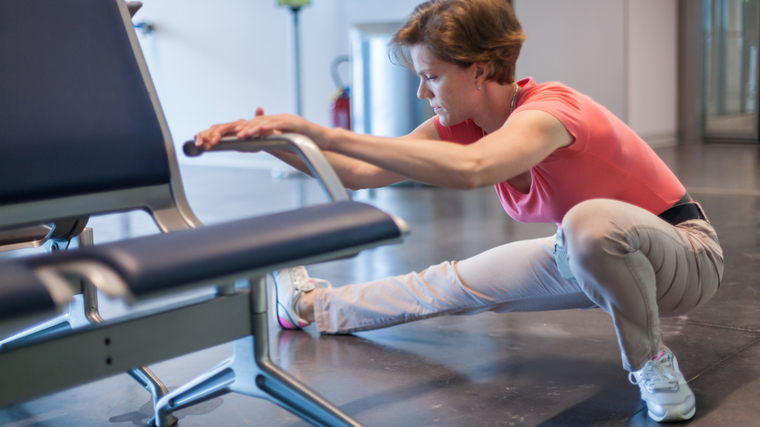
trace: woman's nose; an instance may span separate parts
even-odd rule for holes
[[[426,87],[424,80],[421,79],[419,87],[418,86],[417,97],[420,99],[424,99],[429,98],[429,91]]]

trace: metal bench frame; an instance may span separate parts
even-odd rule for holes
[[[91,269],[79,270],[83,295],[76,296],[67,316],[4,341],[0,349],[0,366],[16,368],[0,370],[0,408],[100,378],[126,371],[152,393],[156,409],[155,425],[168,426],[176,423],[171,412],[217,395],[233,391],[266,398],[317,425],[360,425],[271,363],[267,335],[265,271],[249,272],[250,290],[234,289],[226,278],[220,280],[216,297],[149,314],[142,314],[104,323],[98,314],[95,288],[91,286],[108,270],[92,263]],[[141,209],[149,212],[162,233],[195,228],[203,226],[189,207],[182,185],[173,142],[125,3],[121,0],[111,0],[117,6],[138,67],[160,127],[169,164],[170,179],[168,183],[6,204],[0,204],[0,230],[37,226],[97,214]],[[349,200],[340,181],[316,145],[303,135],[285,134],[250,141],[224,141],[213,150],[233,150],[242,152],[288,150],[296,152],[305,162],[333,201]],[[145,367],[135,367],[216,345],[235,340],[233,357],[215,370],[172,393]],[[293,265],[345,256],[347,252],[331,254],[308,260],[294,260]],[[93,242],[90,233],[79,236],[81,246]],[[199,333],[199,321],[214,333]],[[34,238],[25,246],[38,246],[43,240]],[[55,355],[56,363],[50,364],[50,354]],[[108,274],[110,280],[118,280],[118,275]],[[407,227],[399,220],[403,235]],[[18,248],[24,245],[15,244],[4,249]],[[222,311],[226,316],[211,316]]]

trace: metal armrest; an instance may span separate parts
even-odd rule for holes
[[[288,150],[297,153],[320,183],[333,202],[349,200],[349,197],[336,173],[315,143],[305,136],[298,134],[281,134],[266,137],[246,140],[240,140],[233,137],[222,138],[220,142],[209,150],[196,146],[194,140],[185,142],[183,148],[184,153],[190,157],[198,156],[207,151],[227,151],[250,152]]]
[[[39,247],[49,240],[67,241],[79,235],[87,224],[89,216],[76,219],[68,219],[59,220],[51,224],[42,224],[4,230],[0,230],[0,252],[26,248],[34,248]]]
[[[7,251],[25,248],[32,248],[41,246],[50,236],[53,233],[54,227],[48,224],[41,224],[39,225],[0,231],[0,251]]]

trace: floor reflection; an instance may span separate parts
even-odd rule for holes
[[[349,336],[319,336],[312,326],[301,332],[287,332],[271,327],[271,349],[275,362],[367,426],[651,426],[634,386],[628,385],[609,315],[598,309],[534,313],[515,313],[441,317]],[[692,426],[755,426],[760,416],[756,401],[760,391],[760,252],[760,148],[755,145],[698,145],[657,149],[658,154],[671,166],[694,198],[702,204],[718,232],[725,251],[726,269],[722,287],[710,302],[686,316],[661,320],[664,340],[676,353],[697,397],[698,410]],[[367,250],[357,257],[310,266],[310,272],[339,286],[422,270],[432,263],[465,258],[502,243],[554,234],[554,224],[522,224],[508,218],[491,188],[460,192],[431,187],[396,187],[354,192],[354,198],[406,219],[413,231],[403,244]],[[326,202],[327,198],[312,178],[273,179],[269,171],[181,165],[187,198],[200,219],[209,224]],[[0,411],[0,427],[140,425],[146,421],[148,394],[126,376],[117,376]],[[237,425],[302,426],[306,424],[273,404],[243,396],[227,395],[213,405],[199,408],[180,420],[180,425]],[[150,366],[171,387],[177,387],[230,355],[231,346],[224,345]],[[96,243],[159,232],[146,213],[98,216],[91,220]],[[121,305],[104,303],[104,318],[127,310]]]

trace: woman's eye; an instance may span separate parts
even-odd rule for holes
[[[427,81],[432,81],[436,79],[438,77],[434,76],[425,76]]]

